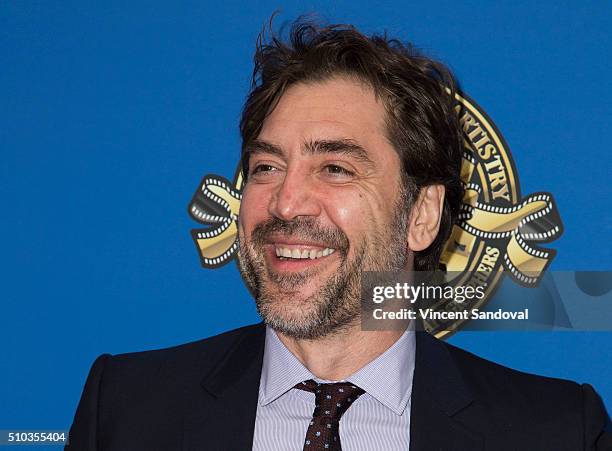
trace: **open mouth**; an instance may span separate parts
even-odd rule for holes
[[[277,271],[282,271],[299,272],[309,270],[336,259],[335,258],[338,253],[336,248],[329,247],[322,243],[308,242],[298,242],[284,238],[270,241],[266,246],[266,259],[271,268]]]
[[[274,247],[276,256],[281,260],[301,260],[308,259],[313,260],[328,256],[335,252],[335,249],[327,247],[323,249],[291,247],[275,245]]]

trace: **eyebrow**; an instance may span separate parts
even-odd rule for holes
[[[247,155],[251,156],[249,155],[264,153],[281,157],[285,156],[283,150],[279,147],[273,144],[258,139],[254,139],[247,147],[246,150]]]
[[[304,148],[304,153],[317,154],[326,154],[330,153],[335,154],[340,154],[349,156],[359,161],[371,164],[374,162],[369,158],[368,153],[364,148],[352,139],[339,139],[337,140],[322,140],[307,142]]]
[[[355,141],[351,139],[333,139],[331,140],[320,140],[310,141],[305,144],[302,150],[302,154],[339,154],[349,156],[361,162],[373,165],[374,163],[369,157],[367,151]],[[247,147],[247,154],[265,153],[281,157],[285,157],[285,153],[280,147],[268,142],[256,139]]]

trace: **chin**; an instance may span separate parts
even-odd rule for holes
[[[313,297],[314,292],[305,294],[303,290],[292,292],[285,291],[281,293],[275,290],[273,294],[269,291],[266,290],[261,293],[259,303],[276,316],[299,319],[297,317],[304,317],[317,310],[318,306],[316,301]]]
[[[288,302],[278,301],[268,301],[258,302],[258,312],[266,324],[277,330],[292,336],[305,334],[303,332],[298,332],[311,328],[310,324],[317,323],[316,316],[317,307],[303,300],[296,300],[294,299]]]

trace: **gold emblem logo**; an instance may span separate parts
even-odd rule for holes
[[[485,296],[472,305],[459,304],[447,300],[433,307],[437,310],[482,308],[492,296],[505,270],[518,283],[527,287],[536,286],[555,254],[555,250],[540,248],[539,244],[553,241],[562,234],[562,223],[552,196],[548,193],[536,193],[521,197],[517,172],[508,147],[493,122],[477,104],[466,96],[457,96],[456,110],[464,132],[464,152],[461,175],[466,188],[462,209],[441,258],[441,263],[453,277],[446,284],[481,286],[485,287]],[[191,230],[192,237],[198,249],[202,266],[211,269],[217,268],[234,259],[238,248],[237,221],[243,185],[242,175],[239,167],[232,181],[216,175],[205,175],[189,205],[189,215],[207,228]],[[426,322],[425,328],[441,338],[457,330],[463,322],[455,320],[446,322]]]

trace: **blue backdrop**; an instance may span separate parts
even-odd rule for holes
[[[566,228],[563,236],[549,246],[559,251],[550,269],[567,270],[610,269],[611,206],[609,181],[612,139],[608,131],[612,101],[610,40],[612,5],[604,2],[459,2],[338,0],[333,5],[323,2],[98,2],[2,2],[0,6],[0,180],[2,269],[0,331],[0,428],[68,428],[90,365],[97,355],[163,347],[193,340],[259,320],[234,263],[214,271],[202,269],[188,230],[198,226],[187,216],[187,205],[203,174],[211,172],[232,178],[239,153],[238,118],[248,88],[254,43],[261,26],[275,9],[281,9],[279,23],[314,10],[333,22],[351,22],[366,32],[383,31],[413,41],[427,53],[448,63],[462,82],[463,89],[485,109],[505,136],[517,166],[523,194],[546,190],[554,195]],[[612,333],[474,333],[459,332],[450,341],[487,358],[526,371],[592,383],[610,407],[612,403]]]

